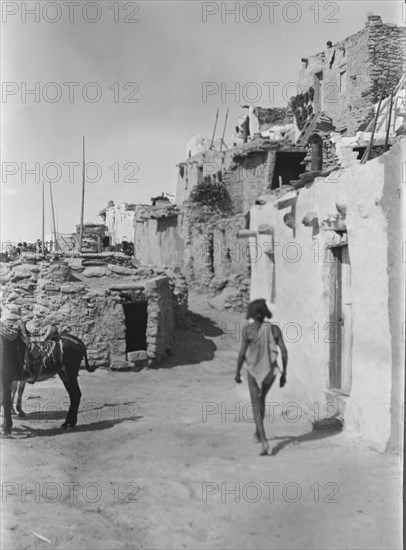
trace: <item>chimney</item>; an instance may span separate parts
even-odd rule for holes
[[[377,15],[368,15],[368,19],[366,23],[366,25],[375,26],[379,26],[383,24],[382,21],[381,16]]]

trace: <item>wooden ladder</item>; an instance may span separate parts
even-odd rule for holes
[[[296,142],[296,145],[301,146],[307,145],[307,141],[313,130],[316,123],[319,119],[321,114],[321,112],[317,112],[319,113],[314,113],[309,117],[298,138]]]

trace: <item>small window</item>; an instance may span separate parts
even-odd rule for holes
[[[189,175],[188,165],[186,165],[184,172],[184,187],[186,191],[188,189]]]
[[[346,94],[346,85],[347,75],[347,71],[344,71],[340,72],[340,93],[342,94]]]

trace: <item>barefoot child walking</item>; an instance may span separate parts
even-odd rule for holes
[[[241,370],[245,360],[248,373],[248,382],[256,427],[255,439],[263,445],[261,455],[270,455],[270,450],[264,427],[265,403],[266,396],[272,385],[279,369],[277,362],[277,347],[280,348],[282,359],[283,369],[280,381],[280,388],[286,384],[286,376],[288,356],[281,330],[278,326],[265,321],[265,317],[270,319],[272,315],[268,308],[264,299],[259,299],[249,303],[247,314],[248,323],[242,331],[242,341],[237,363],[236,382],[241,384]]]

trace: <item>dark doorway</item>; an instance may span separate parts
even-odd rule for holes
[[[147,328],[147,301],[142,302],[128,303],[123,304],[126,324],[126,352],[129,352],[143,350],[147,350],[146,330]]]
[[[311,146],[311,165],[310,172],[317,172],[322,170],[323,160],[323,142],[321,137],[317,134],[313,134],[309,139],[309,143]]]
[[[278,151],[276,155],[276,161],[272,180],[271,189],[277,189],[280,185],[281,181],[283,185],[287,185],[292,180],[296,180],[305,170],[303,163],[307,153],[304,152]]]

